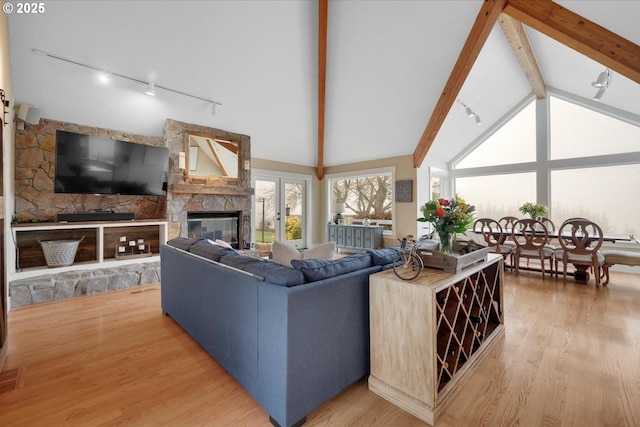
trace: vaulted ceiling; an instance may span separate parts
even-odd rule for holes
[[[149,135],[161,135],[165,118],[169,118],[251,135],[253,157],[312,166],[318,165],[318,3],[314,1],[46,1],[46,12],[38,15],[9,14],[10,45],[15,102],[38,106],[46,118]],[[328,1],[323,165],[330,166],[414,153],[438,105],[480,10],[487,5],[481,0],[435,1]],[[533,91],[499,23],[495,23],[456,96],[480,116],[483,124],[477,127],[458,102],[453,102],[426,154],[428,162],[445,163]],[[546,86],[590,100],[596,91],[590,84],[606,67],[526,25],[524,29]],[[640,1],[557,1],[556,3],[628,40],[635,50],[640,42]],[[614,70],[611,85],[600,103],[640,116],[640,85]],[[113,76],[108,84],[100,84],[94,70],[33,53],[35,49],[90,66],[222,103],[212,116],[210,103],[158,89],[154,98],[144,94],[145,84]]]

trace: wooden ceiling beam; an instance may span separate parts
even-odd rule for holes
[[[328,0],[319,0],[319,18],[318,41],[318,119],[317,130],[318,134],[317,141],[318,149],[317,158],[317,176],[320,181],[324,176],[324,142],[325,120],[326,77],[326,67],[327,35],[328,5]]]
[[[504,10],[505,14],[573,49],[640,84],[640,46],[569,10],[550,0],[509,0]]]
[[[413,153],[413,164],[416,168],[420,166],[446,118],[479,54],[490,33],[506,4],[508,0],[484,0],[484,1],[451,74],[443,90],[425,129]]]
[[[544,99],[546,96],[546,86],[541,72],[522,23],[504,13],[500,15],[499,22],[506,37],[526,77],[530,84],[537,99]]]

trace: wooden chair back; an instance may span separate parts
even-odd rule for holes
[[[563,223],[558,232],[559,236],[559,241],[562,248],[563,276],[563,281],[566,281],[567,269],[569,262],[575,266],[587,266],[592,268],[594,273],[596,286],[600,285],[600,271],[605,259],[599,250],[603,243],[603,234],[601,229],[595,222],[585,219],[569,219]]]
[[[552,220],[546,217],[541,217],[540,220],[545,226],[546,227],[548,232],[554,232],[556,229],[555,225]]]
[[[501,226],[504,231],[507,232],[512,229],[513,229],[514,224],[520,219],[514,216],[506,216],[499,219],[498,222]]]
[[[523,250],[542,252],[549,239],[548,231],[545,225],[540,221],[532,219],[519,219],[514,225],[511,236],[516,245],[516,252],[517,254]]]
[[[484,241],[488,244],[489,247],[494,248],[498,247],[502,243],[504,239],[504,233],[502,228],[498,221],[490,218],[479,218],[474,222],[473,231],[477,234],[483,237]]]
[[[564,251],[563,262],[566,262],[567,258],[573,255],[583,256],[588,255],[592,256],[594,261],[598,251],[603,243],[603,234],[601,228],[595,222],[585,219],[571,219],[564,222],[559,230],[559,241]]]

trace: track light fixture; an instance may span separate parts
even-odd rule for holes
[[[476,125],[481,125],[482,123],[480,118],[472,109],[465,104],[459,99],[457,99],[457,102],[461,104],[465,109],[466,115],[470,118],[474,118]]]
[[[594,96],[593,99],[597,101],[600,101],[606,90],[609,86],[611,81],[611,71],[607,68],[606,70],[600,73],[595,81],[591,83],[592,86],[598,89],[598,90]]]
[[[150,82],[149,81],[147,91],[146,89],[145,94],[152,96],[155,96],[155,86],[153,82]]]
[[[82,67],[97,71],[100,73],[101,79],[105,76],[115,76],[132,81],[143,84],[147,86],[145,93],[149,95],[155,96],[155,90],[156,88],[175,93],[184,96],[204,101],[212,104],[212,114],[215,115],[217,106],[221,106],[222,103],[212,99],[208,99],[173,89],[155,84],[154,82],[149,82],[125,75],[104,70],[100,68],[73,60],[55,55],[38,49],[32,49],[33,53],[55,59]]]

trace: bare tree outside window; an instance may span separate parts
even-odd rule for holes
[[[392,189],[393,181],[391,173],[370,176],[354,177],[334,180],[332,184],[333,203],[345,203],[346,209],[342,216],[353,218],[355,224],[366,218],[373,220],[378,220],[378,224],[384,226],[386,230],[391,230],[392,224],[392,209],[393,191]]]

